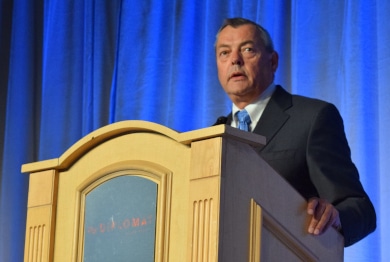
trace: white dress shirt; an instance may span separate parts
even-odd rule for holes
[[[258,98],[250,104],[245,107],[245,109],[248,113],[251,119],[250,129],[251,133],[256,126],[262,114],[272,95],[275,90],[275,85],[273,82]],[[241,111],[240,110],[233,102],[232,109],[232,116],[233,116],[231,124],[232,127],[238,127],[238,120],[236,114],[237,111]]]

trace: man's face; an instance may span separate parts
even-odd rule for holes
[[[278,62],[278,56],[276,52],[267,52],[259,37],[256,34],[256,30],[255,26],[249,24],[240,26],[236,28],[229,26],[225,27],[219,34],[216,44],[216,55],[218,74],[219,80],[223,88],[233,102],[240,108],[244,107],[255,99],[272,83]]]

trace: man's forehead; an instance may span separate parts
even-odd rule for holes
[[[258,39],[258,37],[256,33],[256,28],[254,25],[248,24],[244,24],[246,25],[241,25],[237,27],[233,27],[229,25],[222,29],[219,34],[217,40],[217,47],[222,46],[233,44],[237,44],[247,42],[251,42],[256,43]]]

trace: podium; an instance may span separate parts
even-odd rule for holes
[[[58,158],[22,165],[22,172],[30,174],[24,261],[178,261],[221,261],[225,262],[250,261],[343,261],[343,236],[332,228],[320,236],[313,236],[307,233],[309,218],[306,214],[306,201],[256,153],[256,148],[264,146],[266,142],[264,137],[223,125],[182,133],[154,123],[142,121],[123,121],[100,128],[81,139]]]

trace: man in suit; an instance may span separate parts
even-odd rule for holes
[[[216,124],[224,123],[236,127],[243,128],[266,137],[267,145],[259,150],[259,154],[303,196],[308,200],[307,212],[311,217],[307,233],[318,235],[324,232],[330,227],[334,227],[344,235],[345,246],[351,245],[375,230],[376,226],[376,215],[372,203],[361,185],[358,172],[351,159],[350,149],[345,135],[342,118],[334,105],[326,102],[296,95],[291,95],[280,86],[274,84],[274,75],[278,65],[278,54],[274,49],[272,41],[267,31],[259,25],[249,20],[241,18],[226,19],[218,32],[215,47],[219,80],[224,90],[232,101],[232,113],[225,118],[220,118]],[[237,112],[248,114],[248,123],[240,122]]]

